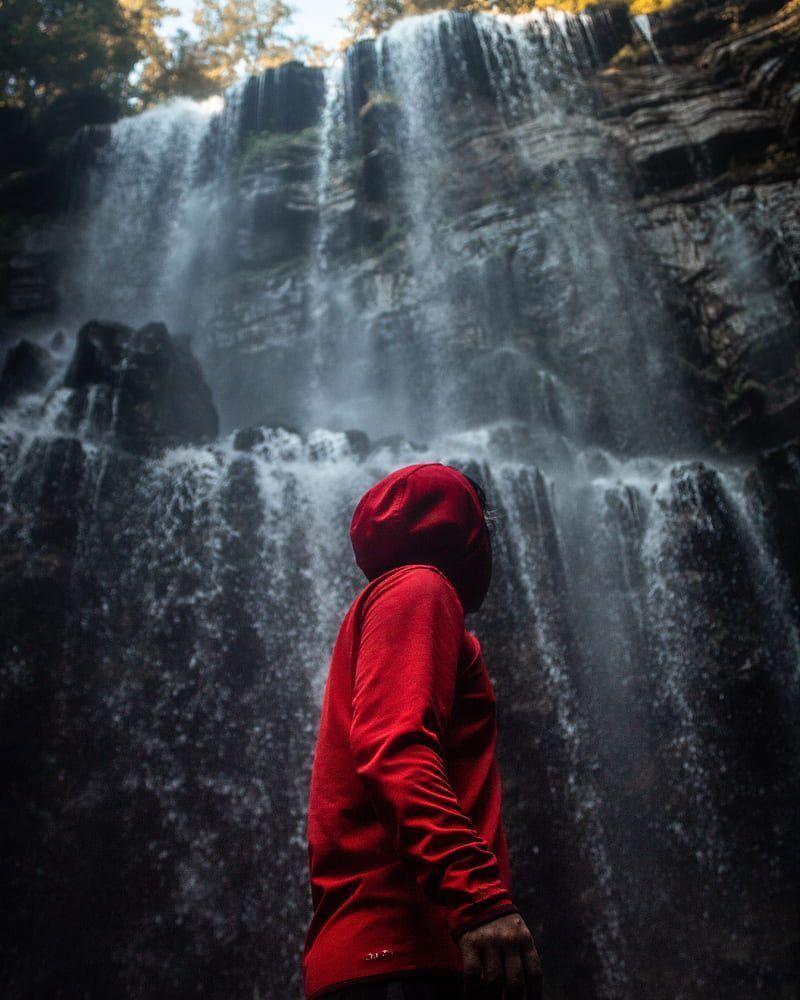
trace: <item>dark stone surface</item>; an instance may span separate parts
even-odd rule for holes
[[[588,89],[562,113],[501,120],[479,72],[469,113],[455,92],[448,118],[448,169],[435,190],[447,212],[425,288],[411,276],[412,233],[398,187],[397,107],[388,93],[376,100],[374,42],[350,49],[353,155],[333,180],[324,219],[335,269],[328,286],[353,295],[329,313],[360,353],[366,332],[385,385],[401,378],[426,401],[425,338],[457,330],[452,366],[436,384],[479,430],[492,466],[469,463],[497,511],[494,585],[476,626],[498,695],[501,771],[517,899],[541,944],[551,1000],[782,999],[797,994],[798,740],[795,628],[800,591],[800,449],[795,441],[760,455],[745,502],[737,483],[766,445],[797,437],[799,388],[800,228],[788,93],[795,65],[784,58],[776,75],[758,59],[758,31],[786,33],[769,2],[723,5],[691,1],[652,20],[664,66],[647,50],[625,70],[587,71]],[[353,570],[345,532],[358,481],[431,453],[402,435],[349,429],[341,468],[342,442],[298,425],[308,387],[312,257],[316,136],[273,130],[315,121],[311,114],[278,121],[236,171],[235,249],[205,335],[216,346],[206,370],[223,388],[233,443],[159,454],[168,445],[214,438],[217,416],[188,342],[155,323],[140,330],[104,321],[85,325],[64,383],[61,434],[3,436],[0,518],[0,746],[8,885],[0,906],[11,997],[274,997],[297,993],[298,954],[308,913],[302,819],[316,708],[310,696],[342,611],[363,582]],[[627,18],[595,13],[602,53],[634,41]],[[273,114],[265,92],[246,91],[253,128]],[[614,406],[641,389],[643,420],[620,418]],[[649,451],[652,443],[706,458],[675,463]],[[587,470],[552,479],[539,468],[572,469],[577,441]],[[622,277],[597,265],[596,248],[624,264]],[[442,327],[425,325],[450,294]],[[648,365],[651,344],[664,346],[663,365]],[[352,370],[337,388],[344,397],[362,372]],[[556,372],[580,403],[572,414]],[[459,18],[473,65],[469,19]]]
[[[259,265],[265,267],[283,263],[309,252],[318,217],[314,183],[316,147],[312,139],[275,136],[262,141],[263,145],[254,147],[245,160],[242,170],[238,208],[241,215],[241,227],[248,237],[240,243],[241,263],[247,266]]]
[[[260,76],[250,77],[246,85],[243,101],[242,122],[244,135],[253,132],[293,133],[317,125],[324,101],[325,86],[323,70],[294,61],[285,63],[278,67],[266,69]]]
[[[0,107],[0,134],[3,140],[0,150],[0,178],[15,171],[28,168],[44,154],[44,143],[30,113],[23,108],[9,107]]]
[[[650,53],[639,65],[586,69],[587,89],[565,115],[547,112],[501,123],[483,82],[466,103],[453,93],[445,140],[460,169],[443,173],[435,201],[449,220],[441,234],[462,271],[440,279],[457,287],[449,319],[468,343],[485,341],[499,309],[503,325],[527,352],[532,342],[558,356],[581,358],[589,321],[587,310],[561,280],[566,264],[555,233],[542,224],[542,206],[585,189],[610,207],[601,229],[626,233],[625,259],[640,275],[634,285],[659,284],[658,297],[623,306],[628,317],[652,313],[642,328],[667,320],[673,361],[661,380],[664,406],[686,398],[708,448],[745,452],[795,433],[800,392],[796,361],[800,289],[800,246],[795,205],[799,163],[788,140],[780,95],[792,88],[790,12],[777,15],[769,4],[722,7],[691,4],[651,19],[663,64]],[[211,325],[219,383],[235,382],[243,391],[219,404],[232,425],[251,422],[262,406],[250,389],[253,351],[273,358],[276,416],[286,422],[303,420],[296,407],[301,342],[294,331],[306,330],[316,276],[308,257],[316,150],[299,142],[289,154],[276,145],[258,168],[243,174],[240,192],[247,222],[238,229],[242,276],[222,293]],[[347,52],[352,158],[332,179],[322,218],[328,247],[336,247],[337,280],[352,285],[361,315],[380,341],[424,339],[425,315],[440,308],[444,290],[431,273],[431,301],[420,305],[408,268],[412,225],[405,211],[399,106],[391,92],[378,92],[374,41],[364,40]],[[469,364],[498,378],[511,418],[549,417],[564,424],[524,365],[503,357],[475,358]],[[598,385],[588,357],[579,373],[582,419],[596,444],[631,448],[635,422],[609,420],[609,402],[618,390]],[[737,59],[756,65],[755,50],[773,23],[787,55],[767,97],[753,89],[749,76],[721,68],[713,46],[733,44]],[[615,8],[592,14],[600,50],[633,44],[629,25]],[[477,420],[485,407],[479,378],[463,392]],[[459,32],[470,36],[469,18],[458,18]],[[669,24],[684,33],[671,40]],[[729,29],[735,12],[740,27]]]
[[[5,884],[0,907],[4,962],[3,989],[6,996],[235,996],[270,995],[274,968],[296,971],[296,944],[307,910],[306,887],[295,877],[304,860],[298,805],[308,766],[306,725],[311,712],[303,673],[292,665],[296,638],[279,625],[287,606],[307,605],[310,628],[315,610],[303,593],[309,570],[302,508],[290,509],[292,565],[280,587],[274,586],[272,562],[262,536],[264,510],[255,469],[247,455],[232,464],[213,512],[186,502],[196,484],[159,474],[156,464],[111,448],[99,467],[74,437],[35,441],[13,484],[0,480],[5,512],[0,528],[0,730]],[[194,668],[190,648],[202,648],[205,624],[213,618],[221,629]],[[196,599],[213,575],[215,593]],[[163,503],[174,510],[175,521],[161,517]],[[233,922],[228,901],[236,898]]]
[[[364,431],[357,429],[351,429],[344,431],[347,439],[353,453],[362,459],[366,457],[371,448],[371,443],[369,437]]]
[[[0,377],[0,405],[13,401],[20,394],[34,392],[42,388],[47,382],[49,354],[46,349],[27,340],[22,340],[8,350]]]
[[[8,264],[8,309],[12,314],[23,315],[55,311],[59,305],[60,297],[58,289],[60,262],[57,256],[51,252],[31,252],[12,257]]]
[[[116,102],[107,95],[99,91],[84,90],[58,96],[45,108],[40,117],[39,126],[41,132],[51,138],[69,138],[84,126],[110,124],[120,117],[120,109]]]
[[[29,169],[21,171],[0,182],[0,211],[21,216],[54,215],[65,209],[65,170],[66,158],[65,154],[57,154],[37,163]]]
[[[598,78],[598,89],[607,105],[604,116],[611,121],[639,182],[639,191],[678,187],[721,174],[734,161],[740,164],[763,161],[767,147],[781,137],[780,121],[772,112],[755,107],[745,90],[729,82],[715,83],[707,72],[700,72],[693,66],[646,66],[602,72]]]
[[[794,440],[762,454],[759,459],[756,473],[751,479],[751,488],[763,506],[764,516],[775,557],[784,569],[791,583],[794,602],[800,608],[800,441]]]
[[[185,338],[171,337],[163,324],[152,323],[135,331],[121,324],[91,321],[80,329],[74,354],[64,379],[64,387],[74,390],[70,400],[68,422],[75,427],[87,422],[92,433],[107,436],[133,451],[147,451],[180,442],[199,442],[214,439],[218,430],[218,420],[209,389]]]
[[[291,435],[296,435],[300,440],[304,439],[302,432],[299,428],[288,425],[273,423],[269,421],[265,421],[256,425],[238,430],[234,436],[234,448],[240,451],[249,452],[266,445],[273,431],[283,431]]]

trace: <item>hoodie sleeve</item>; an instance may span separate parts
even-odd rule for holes
[[[452,938],[491,919],[517,910],[508,891],[500,882],[497,859],[463,811],[448,777],[442,747],[455,697],[457,671],[464,631],[463,609],[451,584],[435,569],[417,567],[407,572],[389,576],[366,604],[363,615],[354,675],[350,743],[357,773],[361,777],[380,820],[397,851],[406,859],[421,887],[434,902],[447,907]]]

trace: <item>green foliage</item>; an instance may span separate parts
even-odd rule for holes
[[[0,0],[0,98],[4,104],[40,108],[56,96],[81,90],[97,90],[118,101],[124,99],[129,74],[140,56],[137,41],[124,12],[117,0]]]
[[[169,45],[164,45],[163,52],[156,53],[144,63],[136,83],[136,98],[139,106],[146,106],[176,96],[184,96],[200,100],[205,99],[220,92],[220,86],[208,72],[208,66],[196,43],[190,37],[186,31],[181,29],[172,38]]]
[[[771,173],[778,174],[797,171],[800,166],[800,158],[795,150],[790,150],[779,144],[772,143],[767,146],[764,152],[764,167]]]
[[[469,12],[488,11],[511,14],[528,12],[537,7],[551,7],[576,13],[602,0],[543,0],[539,3],[534,0],[351,0],[351,15],[346,20],[354,38],[378,33],[385,30],[402,17],[426,13],[436,10],[446,9]],[[634,14],[649,13],[670,7],[682,0],[623,0]]]
[[[352,12],[347,20],[349,26],[356,37],[365,34],[379,33],[387,29],[396,21],[402,17],[413,12],[411,8],[415,5],[402,0],[352,0]]]
[[[251,172],[257,170],[263,165],[278,158],[282,155],[314,144],[317,139],[318,129],[314,126],[305,129],[289,133],[274,133],[270,132],[254,133],[248,136],[239,161],[240,170],[244,172]]]
[[[650,47],[646,42],[642,41],[631,44],[626,44],[619,49],[610,60],[610,65],[616,68],[633,65],[645,64],[653,61],[653,55]]]
[[[181,30],[168,40],[162,33],[163,20],[177,13],[168,0],[0,0],[0,104],[22,106],[35,113],[62,95],[94,91],[109,97],[124,111],[133,111],[179,94],[201,99],[220,92],[237,78],[295,58],[320,65],[331,53],[305,39],[293,37],[289,32],[292,7],[284,0],[195,0],[196,38]],[[384,30],[401,17],[444,8],[466,11],[489,10],[514,13],[532,9],[536,0],[352,0],[349,24],[355,37]],[[624,0],[637,12],[669,5],[673,0]],[[547,0],[548,4],[571,10],[580,10],[593,0]],[[385,99],[387,95],[373,95],[367,109]]]
[[[218,87],[209,76],[207,68],[200,56],[196,45],[185,30],[180,30],[168,41],[159,30],[164,19],[180,13],[179,9],[165,6],[166,0],[118,0],[125,13],[130,31],[136,43],[140,58],[130,85],[129,101],[138,108],[178,95],[204,99],[218,92]]]
[[[168,42],[159,31],[165,18],[180,13],[165,0],[0,0],[0,104],[24,106],[32,111],[39,111],[57,97],[82,92],[100,92],[115,101],[121,110],[134,110],[177,94],[203,98],[220,89],[210,76],[208,65],[200,59],[197,46],[183,31]]]
[[[193,19],[200,36],[198,50],[207,67],[208,74],[222,87],[230,85],[242,72],[255,73],[275,63],[283,54],[285,45],[279,31],[290,15],[290,9],[280,0],[198,0]]]
[[[237,78],[298,57],[315,64],[324,61],[329,53],[303,38],[291,38],[286,31],[292,9],[282,0],[195,0],[196,38],[181,30],[167,40],[161,31],[164,20],[179,13],[167,0],[0,0],[0,105],[22,106],[36,113],[59,96],[91,91],[101,93],[115,101],[122,111],[133,111],[174,96],[206,97],[217,94]]]
[[[196,0],[194,22],[198,30],[197,55],[205,67],[206,76],[215,82],[219,91],[244,74],[256,74],[268,68],[298,57],[311,64],[324,62],[327,54],[322,46],[314,45],[306,39],[291,37],[286,30],[292,14],[292,8],[282,0]]]

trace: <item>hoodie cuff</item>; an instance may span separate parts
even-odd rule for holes
[[[483,910],[479,915],[475,915],[451,929],[451,936],[456,943],[462,935],[467,932],[503,916],[519,912],[518,908],[507,899],[498,901],[491,906]]]

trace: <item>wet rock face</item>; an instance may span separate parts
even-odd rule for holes
[[[671,271],[686,313],[684,363],[710,438],[723,448],[744,450],[779,442],[793,435],[798,422],[800,346],[796,334],[800,317],[796,284],[800,257],[798,253],[796,209],[797,181],[738,186],[726,194],[714,194],[697,201],[651,199],[640,228],[661,266]]]
[[[280,995],[278,983],[297,976],[297,942],[302,936],[308,904],[306,883],[298,877],[306,858],[299,831],[308,770],[307,729],[313,716],[304,672],[297,665],[298,642],[312,642],[317,609],[308,589],[311,574],[304,530],[308,499],[275,480],[274,501],[286,490],[286,510],[265,533],[264,466],[241,454],[229,463],[211,452],[210,479],[189,461],[167,466],[113,447],[99,454],[74,436],[33,440],[14,477],[0,476],[0,737],[7,881],[1,904],[3,949],[12,959],[17,986],[7,984],[6,995],[182,996],[211,990],[210,996]],[[309,609],[300,630],[281,627],[289,606]],[[283,550],[292,554],[279,580],[273,572]],[[3,457],[16,446],[3,436]]]
[[[85,424],[91,433],[112,439],[132,451],[146,451],[181,442],[197,442],[213,439],[217,434],[218,420],[209,389],[196,360],[191,353],[187,338],[171,337],[163,324],[150,324],[137,330],[118,324],[92,321],[80,329],[74,354],[64,379],[64,387],[73,391],[69,399],[67,425],[75,429]]]
[[[59,261],[54,253],[33,252],[18,255],[12,258],[8,265],[8,309],[13,314],[24,315],[55,311],[59,303],[57,281],[59,270]]]
[[[525,52],[515,55],[480,37],[475,21],[465,14],[440,31],[441,79],[431,75],[415,125],[403,96],[414,84],[403,77],[404,46],[390,56],[370,39],[347,54],[342,108],[325,108],[321,71],[293,63],[251,79],[241,92],[238,131],[222,186],[232,194],[215,205],[227,237],[198,278],[206,303],[163,313],[163,268],[140,266],[111,308],[93,308],[90,314],[185,322],[207,349],[208,371],[226,429],[262,419],[306,425],[302,388],[310,379],[308,343],[319,343],[318,365],[329,370],[339,359],[325,356],[325,341],[346,328],[375,344],[376,381],[418,379],[420,401],[436,396],[430,349],[439,352],[443,370],[463,369],[462,417],[485,415],[484,379],[496,380],[509,419],[543,417],[559,430],[576,421],[592,442],[629,451],[647,420],[646,412],[608,414],[620,397],[622,372],[640,367],[646,330],[663,330],[670,347],[649,372],[660,405],[678,412],[684,397],[708,447],[731,451],[777,443],[792,432],[800,399],[795,338],[800,292],[800,255],[795,208],[799,160],[791,142],[797,11],[763,2],[720,7],[693,2],[649,20],[655,51],[617,7],[594,15],[592,36],[584,22],[564,28],[574,63],[547,68],[552,55],[530,31]],[[40,259],[33,270],[10,272],[10,309],[20,318],[56,307],[56,284]],[[73,194],[86,206],[86,180],[101,130],[84,130],[74,148]],[[574,385],[558,385],[536,374],[557,355],[573,358]],[[166,224],[158,252],[177,261],[184,252]],[[621,377],[597,382],[598,353],[606,352]],[[655,445],[667,446],[683,432],[662,422]],[[176,201],[164,214],[190,218],[196,203]],[[153,309],[138,313],[140,283],[152,292]],[[601,347],[591,343],[595,330],[622,328]],[[499,321],[510,335],[498,354],[492,330]],[[172,177],[192,172],[165,157],[163,169]],[[331,413],[348,388],[343,385],[325,405]],[[123,244],[117,251],[125,258],[149,259]],[[109,184],[111,190],[132,189],[127,176]],[[213,204],[220,191],[210,188],[197,200]],[[364,421],[360,414],[344,414],[341,427]],[[439,135],[420,122],[433,114]],[[602,262],[625,256],[624,270]],[[209,233],[195,237],[202,257]],[[222,142],[225,122],[210,129]],[[423,245],[435,229],[438,248]]]
[[[749,24],[746,18],[740,19],[740,29],[734,38],[724,36],[711,44],[701,57],[701,63],[709,68],[718,77],[737,77],[754,100],[774,111],[787,138],[796,139],[800,133],[800,67],[796,56],[800,42],[800,11],[791,3],[783,5],[773,2],[749,6],[756,15]],[[769,8],[779,8],[773,14]]]
[[[271,134],[252,138],[241,167],[237,205],[240,220],[237,247],[238,262],[243,269],[258,267],[268,268],[309,253],[318,215],[316,200],[315,177],[316,131],[311,129],[290,136]]]
[[[750,480],[751,489],[762,506],[772,549],[776,558],[785,568],[790,579],[795,602],[800,606],[800,533],[798,529],[798,513],[800,509],[800,441],[795,440],[781,447],[766,452],[760,456],[756,473]]]
[[[324,99],[325,82],[322,70],[295,61],[265,70],[260,76],[251,78],[248,82],[243,100],[242,121],[244,133],[267,131],[273,133],[292,133],[311,127],[317,123]]]
[[[673,421],[661,423],[654,446],[668,447],[685,434],[680,421],[697,425],[707,447],[739,452],[783,440],[797,424],[800,391],[798,344],[800,255],[795,204],[800,164],[792,148],[783,100],[794,79],[790,58],[795,14],[762,4],[736,7],[739,30],[730,32],[731,14],[699,4],[649,20],[660,62],[637,34],[600,15],[595,23],[598,45],[638,46],[638,64],[592,65],[574,92],[556,75],[532,81],[543,89],[531,103],[530,85],[505,75],[502,101],[487,74],[502,65],[502,55],[482,56],[470,18],[459,19],[441,42],[448,90],[418,113],[435,116],[440,135],[416,132],[403,98],[403,73],[392,83],[392,58],[380,70],[376,44],[363,41],[348,53],[347,109],[340,123],[348,156],[332,160],[326,195],[315,216],[313,182],[320,155],[298,142],[289,160],[281,149],[242,182],[241,201],[251,206],[239,243],[243,276],[212,316],[214,369],[243,388],[223,405],[233,424],[253,421],[264,405],[250,389],[253,353],[271,357],[273,419],[304,423],[296,387],[312,375],[302,371],[303,338],[346,327],[370,330],[382,379],[419,380],[421,400],[435,395],[435,384],[401,356],[405,342],[423,358],[428,344],[458,328],[458,343],[443,344],[444,369],[459,368],[464,417],[483,418],[488,379],[510,419],[540,418],[559,429],[578,423],[586,439],[618,450],[639,447],[647,412],[612,413],[623,389],[614,379],[598,379],[597,363],[633,375],[653,329],[669,343],[664,360],[647,368],[655,407],[675,412]],[[769,60],[781,57],[768,93],[753,81],[766,38],[770,38]],[[536,370],[557,358],[572,367],[572,386],[540,380]],[[500,322],[509,340],[499,354],[493,331]],[[601,264],[604,255],[626,260],[624,271]],[[593,342],[596,329],[616,330],[601,347]],[[335,274],[336,291],[322,284]],[[413,203],[429,206],[415,216]]]
[[[41,156],[43,143],[30,113],[23,108],[3,107],[0,111],[0,133],[5,138],[0,154],[0,175],[28,167]]]
[[[749,95],[741,88],[716,85],[692,68],[663,70],[650,68],[630,71],[622,76],[611,74],[602,81],[608,94],[628,103],[616,108],[625,121],[619,137],[643,190],[664,187],[676,187],[693,181],[701,174],[713,176],[723,171],[733,158],[745,162],[759,159],[767,145],[779,141],[782,133],[778,120],[772,112],[753,107]]]
[[[737,30],[731,31],[728,12],[700,5],[652,16],[649,23],[657,57],[637,66],[604,69],[594,80],[602,105],[601,115],[627,161],[634,197],[634,223],[673,290],[673,306],[684,330],[677,362],[683,366],[710,443],[725,450],[749,450],[793,436],[800,413],[800,347],[796,334],[800,321],[797,286],[800,263],[796,206],[799,168],[791,121],[797,62],[792,58],[800,21],[792,5],[762,4],[737,8]]]
[[[40,130],[46,135],[69,139],[83,126],[102,125],[111,123],[119,117],[120,110],[117,104],[111,98],[99,91],[83,90],[60,96],[54,99],[42,113],[39,125]]]
[[[24,393],[32,393],[42,388],[47,381],[49,366],[49,352],[39,345],[26,340],[21,340],[7,352],[0,379],[0,405],[11,402]]]
[[[797,994],[798,776],[797,615],[800,587],[798,444],[799,389],[800,227],[789,55],[793,14],[763,0],[725,6],[691,0],[649,21],[659,57],[619,8],[545,32],[532,20],[434,16],[349,50],[344,77],[322,109],[321,73],[296,66],[249,81],[213,119],[184,104],[83,133],[72,150],[79,177],[59,259],[70,259],[79,234],[96,250],[71,302],[109,320],[85,324],[61,385],[47,399],[64,341],[13,348],[0,384],[16,406],[0,435],[0,761],[9,836],[9,889],[0,902],[17,1000],[40,996],[248,998],[299,995],[299,952],[310,912],[303,827],[309,765],[326,661],[343,612],[364,582],[353,563],[346,528],[358,496],[383,473],[414,461],[452,461],[486,486],[496,518],[494,585],[475,624],[498,695],[499,752],[516,897],[542,946],[552,1000],[746,1000]],[[54,246],[32,228],[0,248],[4,261]],[[148,317],[195,332],[202,374],[187,342]],[[216,444],[217,419],[207,380],[229,438]],[[14,323],[37,317],[33,295]]]

